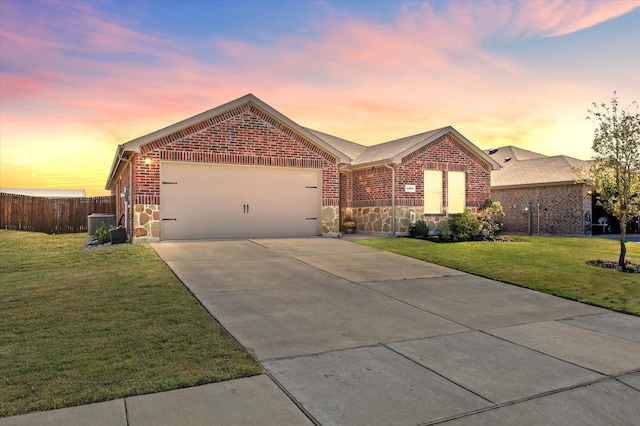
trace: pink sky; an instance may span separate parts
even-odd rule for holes
[[[102,195],[116,146],[244,95],[250,92],[301,125],[368,145],[451,125],[482,149],[512,145],[550,155],[564,154],[588,160],[594,123],[584,120],[593,101],[607,102],[615,89],[623,107],[640,98],[640,21],[640,1],[467,2],[388,3],[384,6],[398,5],[396,12],[383,21],[341,9],[330,1],[302,18],[309,32],[272,32],[266,37],[202,31],[196,37],[180,27],[152,26],[133,15],[94,8],[92,2],[25,2],[9,0],[0,4],[0,187],[53,187],[86,189],[89,195]]]

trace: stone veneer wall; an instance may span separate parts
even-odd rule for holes
[[[339,206],[324,206],[321,213],[322,227],[322,234],[325,236],[329,236],[337,234],[340,232],[340,227]]]
[[[160,240],[160,205],[136,205],[134,211],[134,235],[133,242],[155,242]],[[340,232],[339,211],[339,207],[335,206],[324,206],[321,213],[322,223],[322,234],[326,236],[334,235]]]
[[[342,214],[344,218],[351,217],[356,223],[359,231],[377,233],[390,233],[392,220],[392,207],[364,207],[362,208],[344,208]],[[412,224],[411,217],[411,212],[415,212],[415,220],[423,220],[427,222],[430,229],[437,229],[439,222],[442,222],[448,226],[448,217],[441,215],[425,215],[422,211],[422,207],[416,207],[396,206],[396,234],[404,234],[409,232],[409,228]]]
[[[134,215],[133,222],[134,232],[132,242],[156,242],[160,240],[160,214],[159,205],[146,205],[136,204],[134,210]]]

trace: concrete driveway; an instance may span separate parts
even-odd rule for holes
[[[636,424],[640,415],[640,318],[616,313],[478,277],[338,239],[314,238],[192,242],[164,242],[151,245],[197,298],[262,363],[277,386],[270,387],[278,404],[289,405],[314,423],[323,425],[512,424]],[[290,423],[300,425],[300,417]],[[163,417],[161,404],[157,416]]]

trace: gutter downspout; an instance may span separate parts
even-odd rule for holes
[[[344,219],[342,213],[343,208],[346,209],[346,205],[341,204],[343,200],[342,185],[340,183],[339,194],[338,221],[338,235],[342,234],[341,233],[341,229],[342,225]],[[348,169],[348,164],[342,163],[338,165],[339,174],[344,173],[346,180],[346,174],[351,172]],[[352,199],[353,197],[353,185],[352,181],[351,176],[349,178],[350,182]],[[344,197],[345,203],[347,203],[346,197]]]
[[[128,199],[125,199],[125,228],[129,234],[129,241],[133,241],[133,228],[129,233],[129,221],[131,218],[131,223],[133,223],[132,210],[133,186],[133,165],[130,159],[123,158],[124,152],[123,152],[119,159],[129,164],[130,173],[129,180],[129,195]]]
[[[395,176],[395,167],[391,166],[386,162],[385,161],[384,166],[392,170],[392,213],[391,232],[390,236],[395,236],[396,231],[396,227],[395,196],[395,185],[396,181]]]

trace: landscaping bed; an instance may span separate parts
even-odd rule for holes
[[[589,265],[602,268],[615,270],[620,272],[635,273],[640,273],[640,264],[635,264],[631,262],[628,258],[625,262],[624,270],[617,262],[611,261],[595,260],[587,261],[586,264]]]

